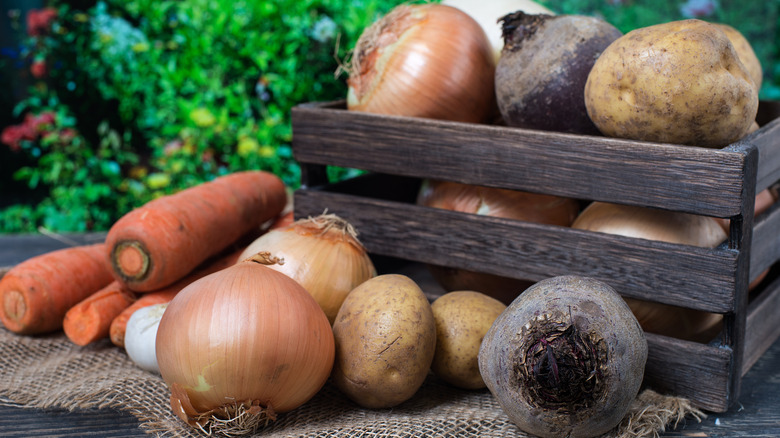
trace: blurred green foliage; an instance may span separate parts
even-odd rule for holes
[[[290,109],[301,102],[340,99],[346,95],[345,79],[333,75],[365,27],[403,0],[100,0],[51,0],[33,15],[6,10],[11,24],[23,37],[15,47],[2,47],[0,62],[3,83],[24,84],[26,93],[3,89],[0,95],[1,108],[14,108],[1,114],[0,124],[7,124],[0,147],[0,219],[3,233],[33,231],[42,226],[55,231],[106,230],[120,215],[152,199],[236,170],[259,169],[275,172],[291,187],[298,186],[300,170],[292,155]],[[617,0],[541,0],[555,12],[601,16],[623,31],[691,16],[730,24],[747,36],[762,62],[766,73],[761,98],[780,100],[780,1],[748,2]],[[329,168],[331,179],[339,179],[355,173],[350,169]]]
[[[15,105],[14,114],[18,121],[30,115],[57,114],[53,123],[35,127],[36,132],[17,135],[16,149],[21,167],[13,175],[30,189],[29,202],[4,206],[0,214],[3,232],[33,231],[41,225],[58,231],[106,230],[123,213],[152,199],[232,171],[259,168],[279,175],[289,186],[297,187],[300,172],[291,152],[290,108],[301,102],[344,98],[346,94],[345,80],[333,74],[364,28],[400,1],[394,0],[296,0],[250,1],[209,0],[171,1],[145,0],[82,2],[57,0],[48,2],[57,15],[46,27],[25,38],[17,62],[33,84],[27,97]]]

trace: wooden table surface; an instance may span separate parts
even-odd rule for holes
[[[699,423],[691,419],[660,436],[667,437],[780,437],[780,341],[776,341],[745,376],[741,395],[729,411],[721,414],[711,413]],[[147,436],[138,426],[138,422],[132,415],[114,410],[82,410],[76,411],[46,410],[9,406],[0,399],[0,437],[134,437]],[[0,235],[0,268],[13,265],[32,256],[74,243],[93,242],[101,239],[100,235],[89,234],[85,235],[70,235],[54,237],[41,235]]]

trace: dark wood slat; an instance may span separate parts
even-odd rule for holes
[[[760,118],[762,123],[765,123],[760,130],[751,134],[744,141],[755,145],[759,153],[759,165],[756,184],[756,191],[758,192],[772,185],[780,179],[780,102],[766,102],[761,102],[761,111]]]
[[[738,216],[743,180],[744,154],[732,151],[646,143],[599,137],[592,137],[492,126],[351,112],[326,106],[302,105],[292,110],[294,154],[299,162],[334,165],[407,176],[446,179],[466,183],[547,193],[578,198],[649,206],[721,217]]]
[[[362,242],[370,252],[414,261],[462,268],[511,277],[536,280],[557,275],[570,274],[588,275],[608,282],[625,295],[723,314],[732,310],[737,251],[698,248],[504,219],[481,216],[325,191],[298,190],[295,196],[296,214],[303,216],[321,213],[325,209],[343,217],[357,227]]]
[[[756,219],[753,232],[753,240],[750,255],[750,278],[753,279],[780,259],[780,202],[778,202]]]
[[[716,412],[722,412],[728,409],[730,400],[729,370],[733,357],[733,350],[689,342],[647,333],[648,347],[648,359],[645,370],[645,379],[648,384],[659,392],[675,394],[689,398],[702,408]]]
[[[770,284],[766,288],[750,306],[747,317],[744,347],[745,354],[741,370],[743,376],[748,371],[780,335],[780,325],[778,321],[778,309],[780,309],[780,276]]]

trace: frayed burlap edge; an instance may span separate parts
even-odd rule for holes
[[[76,409],[109,408],[129,413],[139,420],[141,429],[150,434],[162,437],[200,437],[204,435],[177,418],[171,410],[169,401],[170,393],[160,376],[146,372],[134,366],[123,350],[105,340],[83,348],[72,344],[61,333],[36,337],[18,336],[0,327],[0,403],[15,407]],[[355,436],[390,437],[468,436],[491,437],[527,437],[505,415],[496,401],[487,390],[469,391],[452,388],[430,374],[414,398],[392,409],[376,410],[363,409],[351,402],[330,382],[311,400],[298,409],[279,415],[277,420],[252,435],[266,437],[351,437]],[[623,423],[606,437],[631,438],[656,436],[686,418],[700,419],[705,415],[684,399],[665,396],[646,390],[640,394]]]

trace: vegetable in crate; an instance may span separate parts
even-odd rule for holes
[[[489,122],[497,112],[494,91],[495,64],[490,43],[481,26],[471,17],[459,9],[435,3],[421,4],[400,4],[365,30],[357,41],[349,67],[347,109],[380,114],[420,117],[468,122]]]
[[[714,248],[728,237],[716,220],[710,217],[650,208],[598,202],[594,202],[585,209],[572,224],[572,228],[608,233],[630,237],[703,247]],[[701,342],[709,342],[721,328],[722,315],[626,297],[626,301],[645,331],[673,337]]]
[[[645,336],[636,319],[618,293],[607,284],[590,278],[573,276],[562,276],[542,280],[524,292],[498,317],[484,338],[479,355],[480,370],[487,386],[511,420],[523,431],[542,437],[594,437],[609,431],[622,420],[637,395],[643,379],[648,350]]]
[[[350,292],[338,313],[333,329],[337,352],[331,378],[339,390],[359,405],[368,408],[386,408],[395,406],[411,398],[423,383],[431,367],[436,345],[436,327],[430,303],[418,285],[408,277],[396,274],[385,274],[370,279]]]
[[[67,311],[76,304],[109,284],[113,280],[110,267],[105,258],[106,248],[102,243],[57,250],[31,258],[15,266],[0,279],[0,297],[2,305],[0,318],[7,329],[19,334],[38,334],[52,332],[62,328],[63,319]]]
[[[754,82],[756,89],[761,89],[763,78],[763,70],[760,62],[751,45],[744,35],[732,26],[721,23],[712,23],[726,34],[736,51],[738,57],[745,67],[750,77]]]
[[[267,253],[260,253],[250,259],[197,280],[176,295],[165,311],[159,324],[156,341],[156,357],[162,378],[171,390],[171,407],[179,418],[208,432],[218,432],[225,427],[235,427],[234,431],[248,432],[276,418],[276,414],[291,411],[308,401],[322,388],[332,369],[335,354],[333,334],[327,318],[319,306],[303,287],[289,277],[265,266],[276,261]]]
[[[417,204],[437,208],[494,217],[498,217],[552,225],[569,226],[579,213],[579,202],[574,199],[542,194],[441,181],[424,180],[417,198]],[[519,294],[534,282],[528,280],[511,278],[457,268],[429,265],[429,269],[436,280],[446,291],[471,290],[481,292],[508,304]]]
[[[227,175],[185,190],[152,201],[126,214],[111,227],[105,239],[115,278],[132,290],[142,292],[152,291],[169,285],[182,278],[210,257],[218,253],[252,230],[259,230],[262,224],[280,214],[288,200],[283,182],[273,174],[261,171],[246,171]]]
[[[466,389],[477,389],[484,388],[485,384],[479,371],[478,358],[481,343],[486,333],[499,315],[508,307],[501,302],[484,294],[474,291],[454,291],[445,294],[434,300],[431,306],[436,325],[436,348],[431,368],[434,374],[451,385]]]
[[[690,19],[660,24],[631,31],[611,44],[596,61],[588,77],[585,89],[585,101],[589,116],[602,133],[609,136],[637,140],[721,148],[743,137],[753,126],[758,108],[758,90],[726,34],[715,25],[696,19]]]
[[[347,294],[360,284],[376,275],[376,270],[367,252],[357,238],[357,233],[353,226],[345,220],[333,214],[324,214],[318,216],[298,220],[287,226],[270,230],[253,241],[240,255],[239,260],[247,259],[259,251],[267,251],[284,261],[280,264],[271,264],[269,268],[282,272],[299,282],[315,299],[321,307],[332,324]]]
[[[501,17],[505,43],[496,68],[495,78],[498,107],[507,125],[516,127],[583,134],[598,134],[598,130],[589,118],[585,105],[583,94],[588,75],[596,59],[603,50],[623,34],[618,29],[600,18],[574,15],[564,15],[526,14],[521,11]]]
[[[488,1],[476,0],[443,0],[442,4],[455,7],[462,10],[474,18],[482,27],[488,37],[493,48],[494,58],[497,62],[499,60],[504,43],[501,29],[497,22],[499,18],[516,11],[522,11],[528,14],[540,14],[555,15],[554,12],[540,4],[531,0],[492,0]]]

